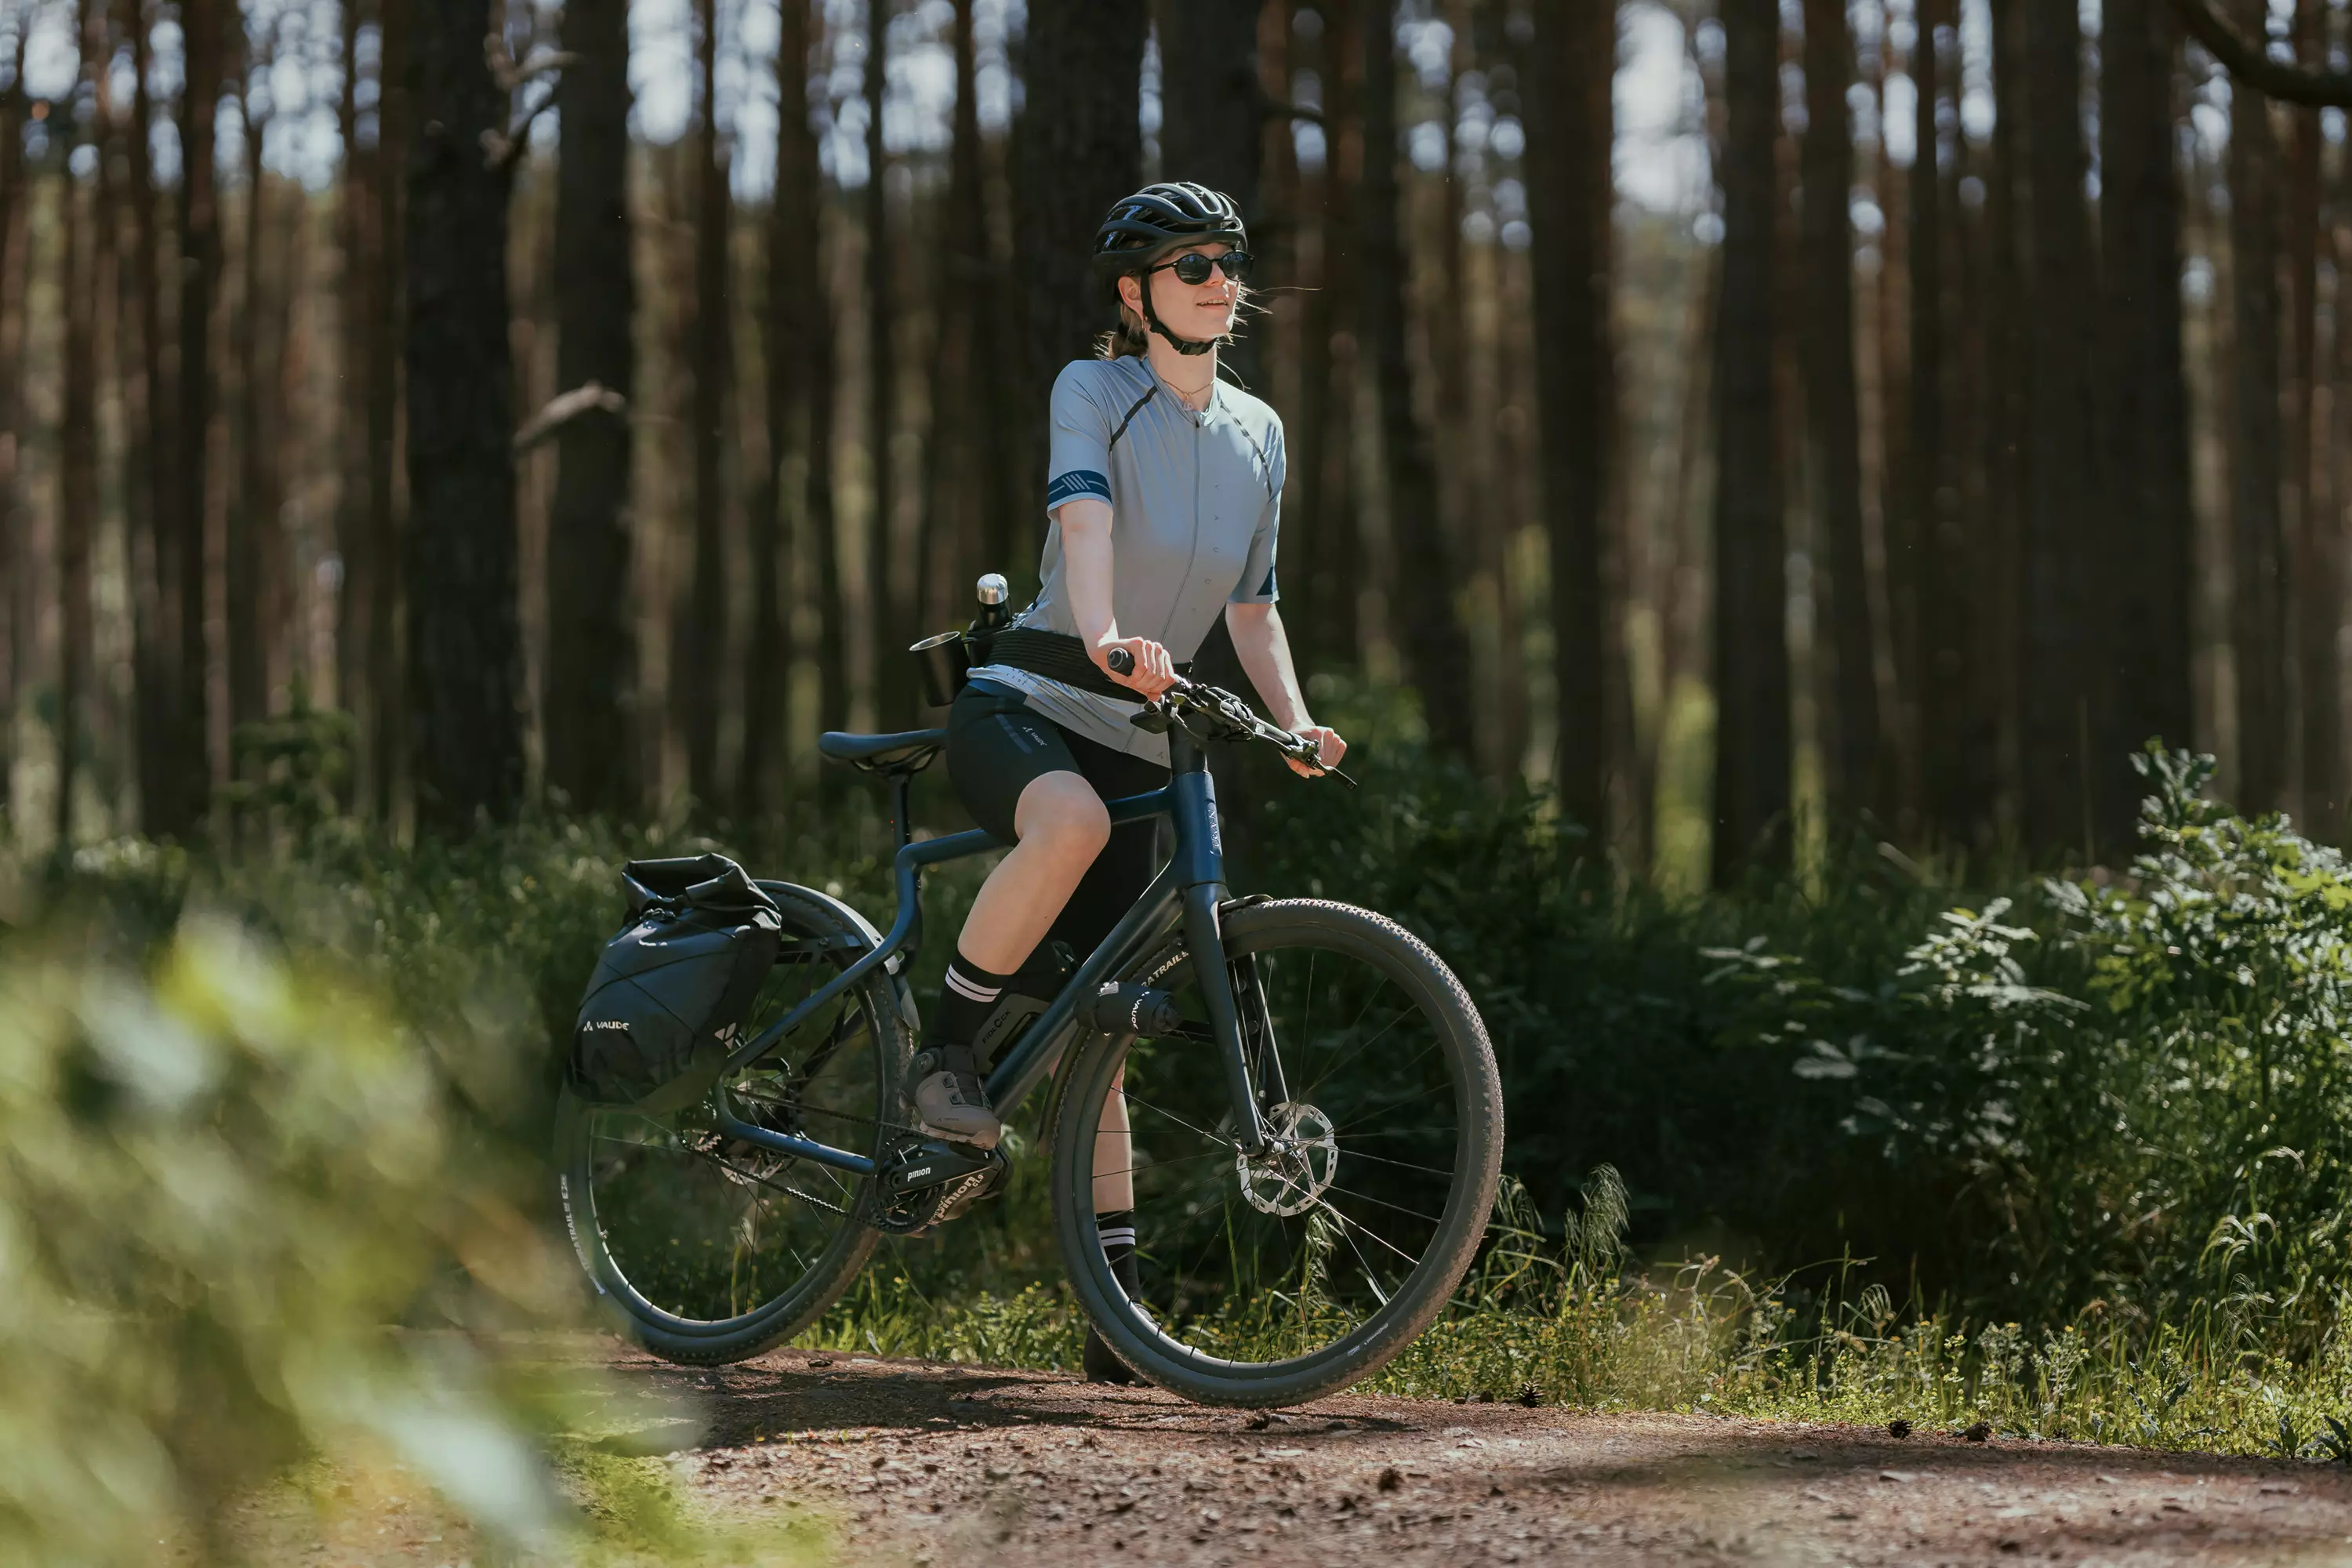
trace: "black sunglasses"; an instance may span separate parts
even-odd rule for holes
[[[1172,270],[1181,283],[1196,286],[1209,282],[1213,269],[1222,269],[1226,279],[1235,283],[1245,282],[1255,259],[1247,251],[1234,249],[1214,258],[1196,252],[1184,254],[1161,266],[1151,268],[1150,271]]]

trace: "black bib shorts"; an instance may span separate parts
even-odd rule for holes
[[[1165,785],[1171,775],[1167,767],[1108,747],[1066,730],[1026,708],[1021,693],[982,678],[969,681],[950,710],[946,757],[950,781],[976,824],[1009,846],[1018,840],[1013,823],[1020,795],[1031,781],[1053,772],[1078,773],[1107,801],[1145,793]],[[1159,818],[1114,826],[1108,842],[1055,921],[1048,939],[1066,942],[1083,962],[1147,889],[1158,868]]]

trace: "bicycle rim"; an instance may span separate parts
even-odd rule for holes
[[[1485,1032],[1459,984],[1428,949],[1384,917],[1320,901],[1293,900],[1236,910],[1225,925],[1229,963],[1251,1048],[1261,1113],[1278,1146],[1255,1159],[1239,1151],[1223,1071],[1185,956],[1163,954],[1142,977],[1173,992],[1188,1022],[1179,1034],[1130,1045],[1097,1040],[1072,1069],[1056,1149],[1064,1240],[1080,1291],[1108,1341],[1139,1373],[1195,1398],[1232,1404],[1284,1404],[1359,1381],[1410,1342],[1451,1296],[1482,1235],[1497,1178],[1501,1141],[1500,1092]],[[1123,1077],[1141,1298],[1132,1301],[1113,1283],[1091,1230],[1097,1187],[1078,1172],[1120,1169],[1101,1123],[1115,1084]]]
[[[856,1275],[877,1237],[866,1224],[869,1180],[724,1137],[713,1124],[719,1096],[739,1120],[872,1155],[892,1125],[906,1041],[888,981],[878,976],[816,1011],[750,1070],[730,1076],[702,1103],[668,1116],[585,1105],[567,1097],[561,1126],[562,1196],[576,1247],[597,1289],[624,1316],[632,1333],[656,1354],[695,1363],[741,1359],[784,1339],[821,1313]],[[757,1030],[794,1005],[853,955],[803,952],[835,934],[787,907],[786,958],[763,987],[749,1026]]]

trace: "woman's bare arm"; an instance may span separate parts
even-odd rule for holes
[[[1055,513],[1061,531],[1064,582],[1076,631],[1093,660],[1110,679],[1150,699],[1161,695],[1175,679],[1172,659],[1163,646],[1144,637],[1120,637],[1115,620],[1112,528],[1113,515],[1110,505],[1091,496],[1066,501]],[[1133,674],[1123,676],[1111,670],[1107,661],[1112,649],[1126,647],[1134,659]]]
[[[1334,731],[1315,724],[1303,699],[1283,623],[1275,604],[1228,604],[1225,614],[1228,627],[1238,658],[1276,726],[1318,740],[1324,766],[1335,766],[1346,753],[1346,742]],[[1311,771],[1295,761],[1290,765],[1303,774]]]

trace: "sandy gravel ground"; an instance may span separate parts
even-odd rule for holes
[[[835,1520],[849,1561],[923,1568],[1129,1563],[1314,1564],[1597,1562],[1906,1564],[2352,1563],[2352,1476],[2338,1467],[2200,1458],[2060,1443],[1969,1442],[1960,1435],[1664,1415],[1596,1416],[1555,1409],[1344,1396],[1273,1416],[1192,1407],[1157,1391],[1100,1388],[1065,1377],[787,1351],[740,1367],[699,1373],[625,1359],[616,1370],[677,1394],[704,1422],[704,1436],[673,1463],[724,1511],[814,1509]]]

